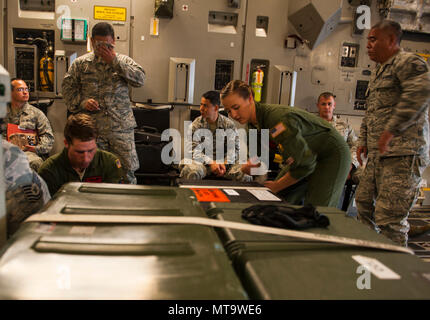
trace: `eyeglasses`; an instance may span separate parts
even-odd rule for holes
[[[26,88],[17,88],[16,91],[21,92],[26,91],[24,92],[29,92],[29,88],[28,87]]]

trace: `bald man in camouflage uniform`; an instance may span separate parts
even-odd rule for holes
[[[401,245],[407,245],[409,225],[407,221],[409,211],[417,199],[418,190],[422,175],[428,163],[428,138],[429,132],[428,111],[430,92],[430,76],[428,64],[416,54],[404,52],[400,47],[401,29],[397,22],[386,20],[375,25],[369,32],[367,49],[370,59],[378,63],[369,82],[366,114],[362,122],[357,152],[358,161],[362,162],[361,155],[368,156],[367,164],[361,177],[356,196],[359,220],[371,226]]]
[[[34,130],[37,134],[38,141],[36,145],[30,145],[28,144],[19,146],[26,154],[30,163],[30,167],[37,172],[43,162],[43,156],[48,156],[54,144],[54,137],[51,125],[48,119],[42,111],[28,103],[29,97],[29,91],[25,82],[21,79],[11,79],[11,103],[7,108],[7,113],[1,126],[1,130],[4,137],[7,138],[7,132],[8,124],[13,124],[18,125],[20,129],[27,129]],[[22,142],[13,142],[16,144]]]
[[[62,87],[64,99],[69,111],[73,113],[86,112],[94,117],[99,133],[97,144],[99,148],[113,153],[118,156],[127,174],[128,183],[136,184],[136,178],[134,172],[140,167],[134,140],[134,130],[136,123],[131,106],[128,86],[137,87],[143,86],[145,78],[145,73],[142,67],[129,57],[121,54],[115,53],[114,49],[115,41],[114,30],[110,24],[102,22],[97,24],[93,27],[91,40],[94,51],[77,58],[71,66],[63,81]]]
[[[239,138],[237,130],[233,121],[227,117],[219,114],[220,97],[218,92],[214,91],[209,91],[202,95],[200,107],[201,116],[197,117],[192,123],[189,128],[191,135],[192,141],[188,141],[188,148],[192,150],[192,156],[191,163],[187,164],[183,159],[179,165],[180,171],[180,177],[192,180],[200,180],[211,175],[214,177],[223,177],[230,180],[251,181],[252,177],[243,173],[239,161]],[[223,141],[224,163],[216,163],[217,146],[216,141],[216,130],[223,130],[227,136]],[[199,145],[204,143],[204,131],[199,130],[208,130],[212,136],[212,142],[213,154],[208,155],[203,153]],[[228,163],[230,158],[232,163]]]
[[[25,154],[16,146],[2,139],[4,171],[6,190],[7,229],[9,237],[18,229],[21,223],[30,215],[39,211],[50,198],[49,190],[46,184],[40,176],[30,168],[28,160]]]

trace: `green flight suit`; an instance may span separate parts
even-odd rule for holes
[[[293,161],[290,165],[285,167],[276,178],[277,180],[289,171],[291,176],[299,181],[306,178],[307,182],[304,188],[290,188],[291,192],[285,195],[285,199],[294,204],[298,204],[299,200],[304,199],[304,203],[316,206],[330,206],[334,207],[338,204],[351,164],[350,150],[343,138],[329,123],[318,116],[297,108],[279,105],[272,105],[256,103],[256,116],[258,124],[258,129],[269,129],[270,140],[281,146],[283,159]]]
[[[119,183],[124,181],[124,173],[120,162],[116,156],[109,152],[98,149],[91,163],[86,169],[82,180],[76,171],[72,167],[69,160],[66,147],[62,152],[52,156],[43,163],[38,172],[40,176],[44,179],[48,186],[51,196],[53,196],[60,188],[64,184],[68,182],[84,182],[107,183]]]

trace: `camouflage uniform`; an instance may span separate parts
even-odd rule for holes
[[[2,139],[3,154],[6,191],[7,227],[9,237],[19,228],[20,223],[28,217],[42,208],[44,204],[50,200],[49,190],[46,184],[40,176],[30,168],[28,161],[23,152],[16,146]]]
[[[366,114],[362,122],[358,146],[367,147],[368,153],[367,164],[361,177],[356,196],[356,201],[360,220],[370,225],[396,242],[406,246],[409,227],[407,220],[409,211],[416,200],[418,189],[422,174],[428,163],[428,137],[429,133],[428,110],[430,91],[430,77],[429,68],[425,61],[416,55],[401,50],[373,71],[368,87],[367,108]],[[388,131],[395,135],[390,143],[389,151],[380,156],[378,149],[378,141],[383,131]]]
[[[190,126],[192,137],[196,136],[197,142],[193,139],[191,147],[193,158],[192,164],[185,164],[183,159],[178,167],[181,169],[180,177],[199,180],[211,174],[210,166],[209,164],[216,160],[216,129],[221,129],[226,131],[226,138],[224,138],[224,161],[228,161],[228,159],[234,160],[234,164],[226,164],[226,171],[224,178],[234,180],[251,181],[252,177],[243,173],[241,170],[241,166],[239,163],[239,137],[234,122],[230,119],[218,113],[218,117],[215,130],[211,130],[210,125],[206,119],[201,116],[197,117]],[[204,141],[199,133],[198,129],[206,129],[211,131],[213,139],[212,143],[213,151],[212,157],[204,154],[197,146]],[[228,134],[228,129],[233,130],[234,134]],[[227,147],[232,144],[235,147],[228,149]]]
[[[333,116],[330,122],[336,129],[345,140],[350,148],[351,152],[351,161],[355,168],[351,177],[353,181],[357,184],[359,180],[359,175],[361,174],[362,170],[357,159],[356,152],[357,148],[356,144],[358,139],[353,128],[346,122],[342,120],[337,116]]]
[[[30,167],[34,170],[37,171],[43,162],[42,156],[47,156],[53,147],[54,141],[53,132],[49,121],[43,112],[29,104],[27,102],[16,114],[10,105],[7,109],[7,114],[1,126],[1,130],[4,137],[6,138],[7,132],[7,124],[9,123],[18,125],[21,129],[27,129],[36,130],[39,140],[37,146],[35,147],[36,153],[29,151],[25,152],[30,163]]]
[[[62,87],[64,99],[69,111],[73,113],[85,112],[93,116],[96,121],[99,136],[97,141],[98,147],[116,154],[120,159],[130,183],[136,184],[134,173],[139,167],[139,163],[134,140],[134,130],[136,123],[131,106],[128,84],[136,88],[144,85],[145,73],[142,67],[135,62],[130,57],[116,53],[116,57],[110,66],[92,52],[77,58],[71,66],[63,81]],[[98,102],[101,110],[90,112],[85,109],[86,101],[92,98]]]

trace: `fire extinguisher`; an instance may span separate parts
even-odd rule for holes
[[[263,83],[264,72],[262,71],[260,67],[259,66],[255,72],[254,72],[252,76],[252,80],[251,87],[254,93],[254,99],[256,102],[260,102],[261,100],[262,91]]]
[[[41,91],[53,91],[53,86],[54,68],[54,64],[52,58],[46,55],[40,59],[40,87]]]
[[[42,91],[53,91],[54,71],[54,65],[53,60],[49,55],[50,47],[47,47],[43,57],[40,59],[39,64],[40,87],[41,92]]]

